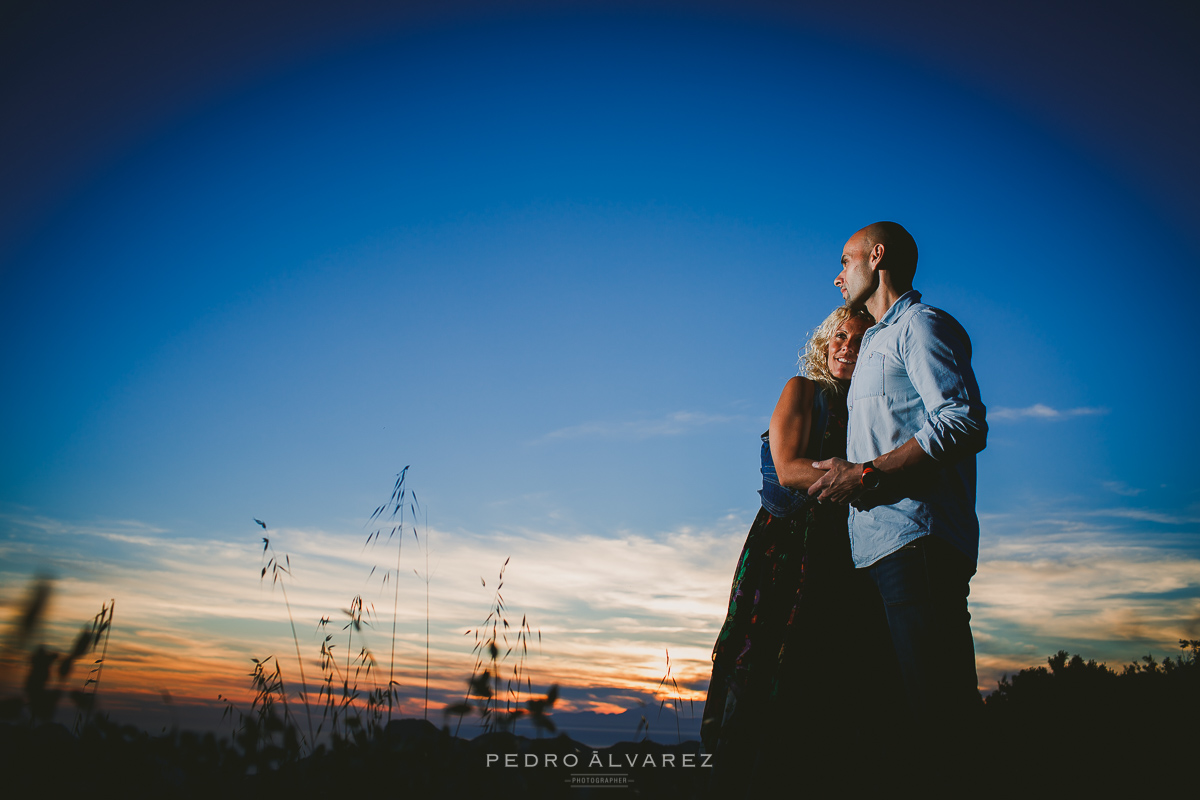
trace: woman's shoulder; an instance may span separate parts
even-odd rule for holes
[[[798,375],[791,378],[786,382],[781,395],[781,401],[786,401],[792,405],[802,404],[807,405],[813,402],[815,397],[819,392],[820,388],[814,381],[804,376]]]
[[[796,375],[789,379],[785,385],[785,389],[790,389],[793,391],[799,391],[812,392],[820,389],[819,385],[811,379],[803,375]]]

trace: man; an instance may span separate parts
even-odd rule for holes
[[[833,459],[813,464],[826,472],[808,491],[822,500],[851,504],[849,524],[854,565],[869,570],[882,597],[909,704],[916,713],[927,720],[963,713],[980,702],[967,603],[970,579],[977,567],[979,528],[975,510],[976,480],[975,456],[986,444],[985,412],[970,363],[971,347],[967,333],[949,314],[920,302],[921,294],[912,289],[918,251],[911,234],[896,222],[878,222],[855,233],[842,249],[842,271],[834,281],[851,307],[866,307],[879,322],[865,332],[848,396],[849,420],[847,460]]]

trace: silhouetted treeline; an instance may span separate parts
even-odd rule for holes
[[[1000,681],[998,689],[985,700],[989,713],[1000,718],[1044,718],[1065,717],[1075,721],[1156,720],[1164,722],[1182,719],[1195,720],[1200,701],[1200,640],[1179,640],[1183,654],[1158,661],[1150,654],[1118,671],[1062,650],[1048,659],[1048,665],[1025,669]]]
[[[1051,794],[1087,793],[1103,796],[1137,792],[1154,794],[1194,783],[1194,766],[1200,747],[1200,732],[1195,725],[1200,713],[1200,640],[1180,640],[1181,654],[1158,661],[1151,654],[1118,670],[1061,650],[1049,658],[1047,665],[1023,670],[1000,681],[998,689],[987,698],[981,724],[981,743],[989,748],[980,765],[987,777],[983,783],[994,795]]]

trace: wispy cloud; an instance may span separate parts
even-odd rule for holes
[[[553,682],[599,691],[598,700],[575,700],[562,710],[614,711],[606,697],[614,690],[649,701],[661,678],[666,647],[682,686],[704,686],[708,678],[710,647],[723,617],[731,571],[750,520],[733,515],[704,530],[685,528],[653,534],[618,530],[609,536],[564,536],[553,531],[449,532],[421,529],[422,542],[431,541],[430,659],[434,702],[460,697],[473,661],[471,637],[462,634],[480,624],[498,587],[498,571],[507,558],[503,596],[513,623],[526,613],[540,643],[529,665],[535,687]],[[168,687],[177,700],[245,695],[248,658],[278,654],[286,672],[294,668],[290,630],[279,589],[259,577],[262,556],[261,533],[251,528],[232,538],[167,536],[144,541],[103,537],[119,548],[100,552],[88,545],[96,528],[43,519],[23,524],[8,518],[9,533],[30,537],[51,529],[61,534],[51,629],[44,630],[47,644],[60,650],[70,642],[75,627],[90,618],[107,598],[117,597],[117,619],[105,682],[111,692],[158,703],[158,689]],[[352,651],[364,644],[383,660],[389,652],[397,541],[364,547],[364,533],[271,528],[267,533],[280,556],[288,552],[293,576],[285,580],[309,676],[320,675],[318,619],[339,618],[353,595],[361,595],[371,614],[371,625],[353,636]],[[426,567],[410,531],[406,531],[400,571],[396,677],[415,700],[424,681],[425,586],[412,570]],[[0,585],[0,625],[17,612],[26,577],[8,565]],[[339,622],[332,627],[339,652],[349,644]]]
[[[592,421],[555,430],[541,437],[538,441],[585,438],[603,438],[640,440],[654,437],[682,435],[702,427],[740,421],[747,419],[745,415],[719,415],[688,411],[677,411],[658,418],[622,421]]]
[[[1109,413],[1107,408],[1091,407],[1081,407],[1069,409],[1058,409],[1039,403],[1023,408],[997,407],[988,410],[987,416],[990,421],[1004,420],[1011,421],[1030,419],[1053,421],[1058,421],[1081,416],[1088,416],[1103,415]]]
[[[971,600],[977,628],[1006,644],[992,650],[1019,652],[1021,643],[1040,642],[1045,649],[1090,641],[1093,656],[1112,658],[1115,642],[1125,641],[1139,647],[1145,642],[1171,642],[1178,637],[1195,635],[1200,621],[1200,605],[1195,590],[1200,587],[1200,559],[1162,553],[1150,548],[1111,544],[1099,544],[1085,537],[1069,536],[1054,542],[1043,541],[1009,542],[984,557],[972,586]]]
[[[1143,490],[1140,488],[1131,487],[1122,482],[1116,481],[1107,481],[1102,484],[1103,488],[1110,492],[1123,496],[1133,497],[1141,494]]]
[[[1098,509],[1088,512],[1089,515],[1101,517],[1111,517],[1170,525],[1180,525],[1200,523],[1200,518],[1183,516],[1164,513],[1148,509],[1126,508],[1110,508],[1106,509]]]

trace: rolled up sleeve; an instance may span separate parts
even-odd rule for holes
[[[987,432],[986,413],[971,365],[971,345],[965,330],[953,318],[937,309],[926,307],[912,314],[901,342],[903,360],[913,386],[919,394],[925,407],[925,420],[914,436],[919,446],[935,460],[952,461],[980,452],[986,445]]]

